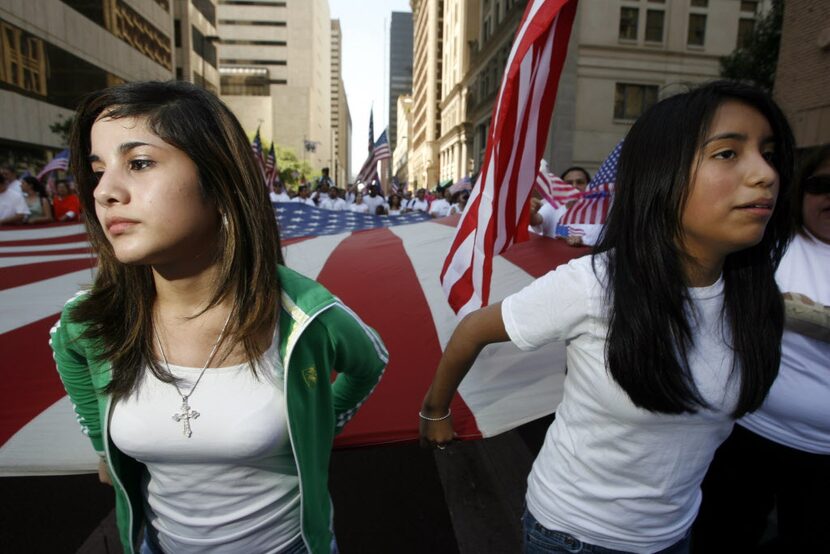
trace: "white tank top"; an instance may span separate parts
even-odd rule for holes
[[[172,417],[181,412],[181,399],[173,385],[161,382],[147,369],[136,391],[114,405],[110,427],[111,439],[121,451],[145,464],[147,469],[142,486],[148,529],[165,552],[185,553],[277,553],[298,538],[301,533],[299,480],[288,432],[282,368],[262,367],[269,375],[254,375],[249,364],[207,369],[189,402],[191,408],[200,414],[191,420],[192,436],[188,438],[183,435],[183,422]],[[184,392],[190,391],[201,369],[170,365],[171,372],[182,380],[178,387]],[[278,359],[266,354],[265,359]]]

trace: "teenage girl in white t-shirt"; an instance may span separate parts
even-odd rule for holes
[[[535,349],[551,341],[566,340],[568,373],[561,403],[529,477],[524,520],[525,552],[688,552],[690,529],[701,500],[700,483],[717,446],[728,436],[735,419],[760,406],[777,373],[785,308],[773,275],[789,239],[788,192],[792,174],[793,138],[782,112],[764,92],[737,83],[718,82],[663,100],[643,114],[627,135],[620,157],[615,198],[606,227],[593,257],[580,258],[538,279],[524,290],[463,318],[448,343],[420,412],[422,442],[443,449],[454,437],[449,405],[458,386],[484,345],[510,340],[523,349]]]

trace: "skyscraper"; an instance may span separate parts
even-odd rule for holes
[[[395,150],[397,137],[397,100],[400,95],[412,94],[412,74],[413,34],[412,12],[392,12],[390,25],[389,40],[389,85],[388,112],[389,120],[388,135],[391,149]]]

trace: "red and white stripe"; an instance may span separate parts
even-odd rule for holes
[[[515,242],[526,240],[529,217],[527,205],[546,141],[560,74],[564,63],[576,8],[577,0],[534,0],[529,3],[516,35],[492,115],[485,157],[480,175],[468,201],[468,207],[458,227],[441,273],[441,282],[452,309],[462,315],[486,305],[489,300],[494,257]]]
[[[604,224],[606,220],[611,205],[613,189],[614,187],[613,183],[604,183],[589,190],[565,213],[560,221],[560,225],[587,224]]]
[[[369,445],[418,440],[418,410],[437,363],[457,321],[436,278],[443,263],[441,254],[453,237],[456,217],[410,225],[284,241],[287,266],[321,282],[379,333],[390,354],[390,362],[376,390],[337,439],[337,447]],[[89,472],[97,468],[97,457],[79,427],[56,371],[48,344],[49,332],[66,300],[94,279],[94,262],[80,225],[0,232],[0,348],[4,354],[0,392],[0,476]],[[489,346],[463,383],[452,407],[456,428],[463,439],[494,435],[554,411],[561,397],[565,357],[564,343],[553,343],[533,353],[523,353],[510,343]],[[499,301],[583,250],[568,247],[564,242],[536,236],[494,259],[492,297]]]
[[[537,190],[547,202],[557,209],[571,202],[578,200],[582,194],[580,190],[564,181],[549,171],[547,162],[542,158],[540,165],[535,184]]]

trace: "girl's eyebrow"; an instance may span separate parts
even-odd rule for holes
[[[120,155],[125,155],[130,151],[138,147],[145,146],[155,146],[149,143],[138,141],[132,141],[125,143],[121,144],[118,148]],[[100,161],[100,157],[94,154],[92,154],[88,157],[88,161],[91,163],[96,161]]]
[[[713,142],[720,140],[729,140],[727,139],[736,140],[742,142],[746,142],[748,138],[747,134],[728,132],[712,136],[703,143],[703,147]],[[775,143],[775,137],[771,135],[765,137],[761,140],[761,144]]]

